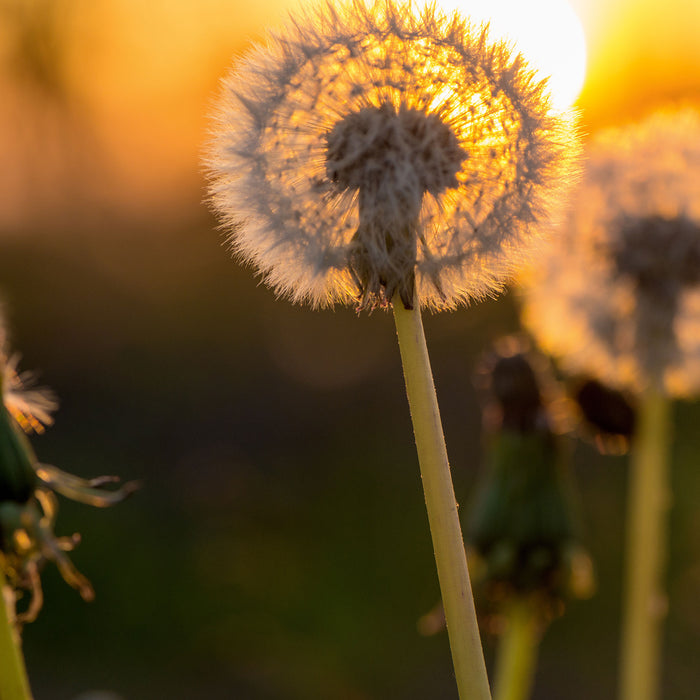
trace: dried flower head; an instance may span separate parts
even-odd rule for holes
[[[241,258],[253,264],[278,293],[315,306],[357,302],[361,308],[387,304],[397,292],[408,309],[417,287],[420,304],[440,310],[496,291],[530,251],[538,233],[537,222],[547,217],[568,179],[578,151],[571,116],[553,113],[543,83],[537,83],[523,59],[503,43],[490,43],[486,29],[475,29],[457,15],[445,17],[433,5],[419,11],[397,0],[351,1],[337,6],[325,1],[270,36],[267,45],[255,47],[225,80],[208,163],[213,203],[226,225],[231,226],[230,245]]]
[[[132,482],[115,489],[104,489],[105,485],[119,481],[115,476],[86,480],[66,473],[52,466],[40,464],[24,432],[43,432],[43,426],[52,423],[51,413],[57,406],[52,393],[45,389],[25,389],[24,382],[28,375],[16,371],[16,358],[10,359],[6,353],[7,342],[3,321],[0,317],[0,439],[0,565],[16,596],[20,597],[25,590],[30,593],[29,602],[15,620],[20,624],[33,620],[41,609],[43,598],[39,571],[46,561],[54,561],[65,581],[78,590],[84,599],[89,600],[95,596],[90,582],[74,567],[67,554],[81,540],[77,534],[67,537],[55,537],[54,530],[57,508],[56,492],[75,500],[97,506],[107,506],[122,500],[133,492],[138,485]]]
[[[591,141],[585,175],[568,220],[541,258],[526,285],[524,320],[545,350],[558,357],[568,371],[590,374],[615,387],[638,391],[652,383],[674,396],[696,393],[700,388],[700,171],[700,114],[690,109],[657,113],[637,125],[605,131]]]

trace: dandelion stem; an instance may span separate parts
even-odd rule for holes
[[[649,389],[640,403],[639,425],[631,459],[627,532],[627,563],[621,660],[620,700],[653,700],[659,696],[661,643],[667,605],[663,582],[666,560],[667,516],[670,499],[669,471],[671,436],[671,405],[669,399],[657,389]]]
[[[501,636],[494,682],[494,700],[525,700],[530,697],[533,682],[540,635],[537,610],[527,598],[517,597],[509,605],[506,611],[506,626]]]
[[[0,567],[0,700],[31,700],[31,693],[20,645],[19,637],[13,623],[6,595],[9,590],[2,567]]]
[[[458,689],[461,700],[490,700],[490,693],[469,576],[460,524],[424,332],[418,302],[414,303],[414,309],[407,310],[396,294],[393,304],[394,315],[416,443],[424,492]]]

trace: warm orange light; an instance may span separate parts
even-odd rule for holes
[[[567,0],[530,0],[526,2],[519,0],[438,0],[446,11],[459,11],[476,22],[489,22],[494,37],[503,37],[514,42],[517,48],[542,77],[548,77],[554,106],[558,108],[566,108],[575,102],[583,86],[585,76],[587,56],[585,36],[581,22]]]
[[[700,23],[700,3],[696,0],[671,0],[661,3],[656,0],[618,0],[606,3],[601,0],[585,0],[588,4],[585,18],[590,52],[590,61],[587,80],[580,102],[585,111],[587,127],[593,131],[600,127],[623,124],[644,117],[656,108],[676,103],[697,105],[700,98],[700,47],[696,30]],[[583,7],[584,0],[575,0]]]

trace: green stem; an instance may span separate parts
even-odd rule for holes
[[[394,315],[413,425],[428,516],[459,695],[462,700],[490,700],[490,693],[467,566],[464,546],[433,380],[421,318],[417,302],[414,310],[406,310],[397,295],[393,302]]]
[[[671,403],[660,391],[649,389],[641,400],[637,430],[631,458],[627,531],[627,564],[622,639],[620,700],[654,700],[659,697],[661,655],[663,627],[667,604],[663,580],[665,572],[667,536],[667,518],[670,501],[669,471],[671,436]]]
[[[13,623],[5,596],[8,589],[3,570],[0,565],[0,700],[31,700],[31,694],[23,658],[21,653],[19,637]]]
[[[540,637],[540,628],[536,607],[526,598],[520,597],[514,599],[508,606],[506,613],[506,626],[501,635],[494,684],[494,700],[526,700],[530,697],[535,673],[536,660]]]

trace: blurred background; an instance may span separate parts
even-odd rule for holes
[[[232,262],[205,204],[200,158],[207,135],[207,113],[230,62],[293,4],[287,0],[0,0],[0,285],[15,349],[62,400],[55,426],[32,441],[41,460],[82,476],[113,474],[145,482],[142,491],[125,503],[103,512],[62,500],[56,531],[84,535],[72,559],[94,584],[98,598],[88,605],[49,567],[44,571],[45,605],[39,619],[24,630],[25,654],[36,700],[68,700],[93,690],[110,691],[122,699],[357,700],[456,699],[446,635],[420,636],[417,621],[437,603],[439,595],[392,318],[381,312],[358,317],[349,308],[317,313],[276,300],[247,270]],[[632,120],[669,101],[700,101],[700,5],[694,0],[578,0],[572,4],[584,27],[588,56],[587,78],[579,99],[584,132]],[[591,600],[572,603],[544,637],[535,693],[537,699],[606,700],[615,696],[626,458],[598,455],[591,446],[578,444],[573,457],[586,538],[597,569],[598,590]],[[518,329],[517,300],[512,293],[466,310],[427,317],[425,322],[458,497],[465,514],[481,459],[480,407],[473,380],[479,357],[496,338]],[[700,406],[678,405],[664,696],[669,700],[697,698],[700,645],[700,512],[696,506],[700,485]],[[493,640],[486,639],[487,662],[492,664]]]

